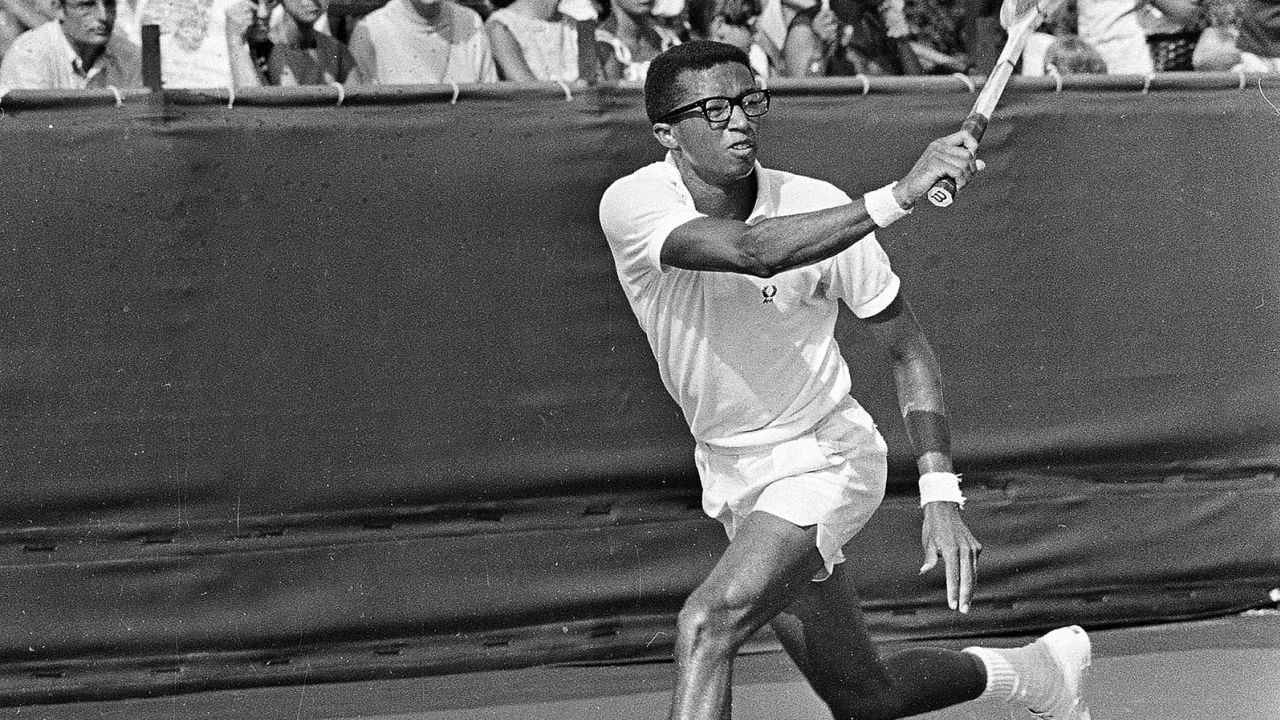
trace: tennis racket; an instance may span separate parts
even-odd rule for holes
[[[1064,0],[1004,0],[1000,12],[1001,25],[1006,29],[1008,37],[994,67],[987,78],[971,111],[960,128],[968,133],[976,140],[980,142],[990,118],[1015,68],[1029,37],[1050,14],[1054,12]],[[934,184],[926,195],[932,204],[939,207],[946,207],[952,204],[957,190],[954,180],[944,177]]]

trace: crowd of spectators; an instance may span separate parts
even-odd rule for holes
[[[837,75],[987,73],[1001,44],[997,0],[373,0],[342,0],[350,4],[330,8],[327,0],[0,0],[0,88],[139,87],[141,26],[159,25],[164,84],[169,87],[240,87],[260,85],[486,83],[504,81],[550,81],[643,80],[651,59],[668,47],[693,38],[712,38],[743,47],[761,77],[816,77]],[[1024,74],[1063,73],[1147,74],[1166,71],[1238,69],[1280,73],[1280,0],[1068,0],[1058,14],[1047,20],[1029,44],[1020,68]]]

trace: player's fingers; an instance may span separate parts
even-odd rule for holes
[[[958,609],[959,572],[959,552],[957,548],[943,548],[941,555],[945,564],[948,605],[953,610]]]
[[[959,153],[955,156],[955,160],[963,164],[971,175],[985,167],[985,162],[977,159],[973,151],[960,148],[955,149]]]
[[[960,566],[959,611],[968,614],[977,577],[977,550],[967,548],[962,550],[959,558]]]
[[[978,147],[978,141],[966,130],[960,130],[935,141],[940,144],[953,147],[958,147],[966,149],[972,152]]]
[[[939,169],[943,175],[951,178],[958,188],[962,188],[969,180],[976,169],[973,159],[966,154],[960,156],[950,155],[939,160]]]
[[[976,158],[974,151],[961,146],[945,146],[937,149],[935,156],[941,160],[948,162],[958,163],[971,166],[975,164]]]
[[[976,171],[980,171],[985,170],[986,165],[985,161],[978,158],[975,162]]]
[[[937,562],[937,550],[933,545],[929,545],[925,549],[924,561],[919,572],[921,574],[925,574],[936,566]]]

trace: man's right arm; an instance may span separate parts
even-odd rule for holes
[[[256,4],[247,0],[236,0],[227,6],[225,13],[225,29],[229,63],[234,87],[240,88],[261,86],[267,84],[264,78],[260,75],[252,57],[247,35],[248,30],[254,19],[256,11]]]
[[[663,244],[661,254],[663,264],[684,269],[732,272],[768,277],[787,270],[812,264],[833,256],[854,244],[878,227],[867,207],[869,194],[850,203],[818,211],[766,219],[754,225],[734,220],[705,217],[694,219],[672,230]],[[979,167],[973,155],[978,143],[966,132],[962,131],[931,142],[909,173],[892,188],[892,197],[903,210],[910,210],[940,178],[949,177],[955,180],[958,188],[963,187]]]
[[[56,19],[56,8],[51,7],[49,3],[39,2],[31,2],[31,0],[0,0],[0,7],[19,20],[26,29],[32,29],[46,22]]]

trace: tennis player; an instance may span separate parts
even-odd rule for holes
[[[679,404],[695,439],[704,510],[723,524],[731,541],[711,573],[687,600],[679,616],[675,653],[678,676],[669,718],[703,720],[730,718],[732,662],[743,641],[768,622],[814,689],[837,718],[868,720],[910,716],[981,697],[1000,697],[1053,720],[1088,720],[1081,687],[1091,656],[1089,638],[1079,627],[1061,628],[1022,648],[913,649],[881,657],[867,634],[852,573],[845,570],[842,547],[863,527],[883,498],[887,473],[886,446],[868,413],[851,396],[850,374],[833,336],[839,300],[844,302],[888,351],[909,436],[919,459],[925,573],[942,559],[950,608],[966,614],[970,608],[980,547],[961,517],[963,498],[953,468],[939,366],[873,230],[905,217],[938,179],[949,176],[962,188],[979,169],[973,138],[961,132],[933,141],[901,181],[852,199],[829,183],[761,167],[755,160],[771,95],[756,84],[746,53],[728,44],[701,41],[670,48],[652,62],[645,85],[646,112],[667,157],[616,181],[603,195],[599,213],[625,293],[650,342],[665,386]]]

